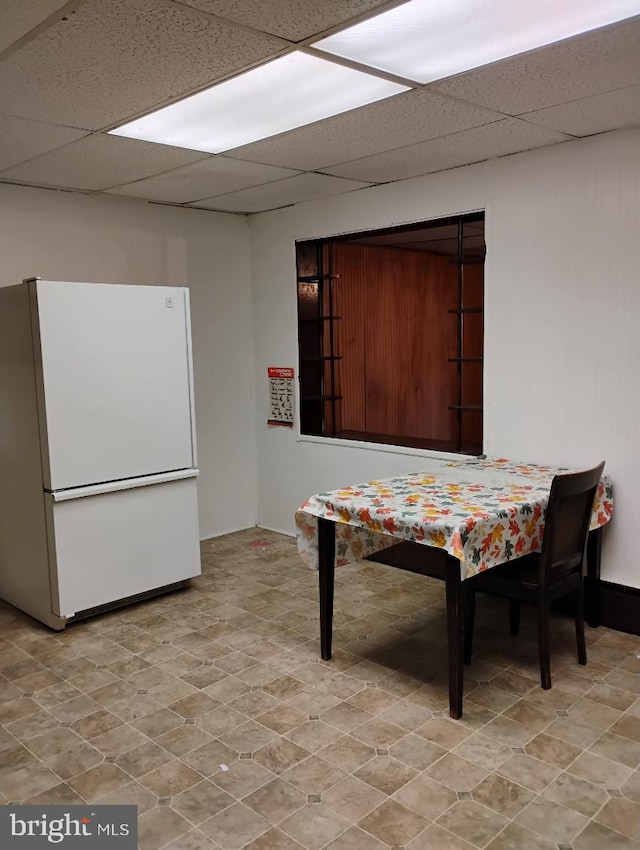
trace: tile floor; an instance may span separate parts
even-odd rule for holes
[[[571,621],[554,620],[553,689],[546,692],[538,688],[534,621],[524,616],[521,637],[509,637],[505,602],[479,596],[474,664],[467,671],[463,720],[448,719],[443,587],[439,582],[364,561],[341,569],[337,574],[334,660],[319,663],[316,576],[300,563],[292,539],[256,529],[203,542],[204,573],[190,588],[52,632],[4,605],[0,612],[0,802],[138,803],[140,850],[301,850],[382,850],[389,847],[416,850],[640,850],[640,639],[601,628],[588,632],[589,666],[576,665]]]

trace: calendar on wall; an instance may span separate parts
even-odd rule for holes
[[[269,413],[267,424],[277,426],[292,427],[294,410],[294,369],[287,367],[268,367],[269,395]]]

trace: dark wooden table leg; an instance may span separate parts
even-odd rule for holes
[[[322,660],[329,660],[331,656],[334,589],[335,553],[335,524],[329,520],[318,518],[319,579],[320,626],[321,656]]]
[[[587,545],[587,569],[585,595],[586,620],[591,627],[595,628],[600,625],[599,606],[599,595],[602,537],[602,526],[589,533]]]
[[[462,715],[463,693],[463,656],[464,634],[464,593],[459,560],[448,554],[447,559],[446,592],[448,639],[449,667],[449,688],[450,716],[455,719],[459,719]]]

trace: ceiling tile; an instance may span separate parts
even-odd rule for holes
[[[274,38],[242,30],[199,15],[185,7],[154,0],[88,0],[67,20],[55,24],[0,64],[0,112],[91,129],[98,129],[121,122],[137,113],[150,110],[158,105],[276,53],[281,49],[281,43]]]
[[[283,135],[231,150],[230,155],[253,161],[308,170],[314,170],[415,142],[436,137],[501,119],[503,115],[469,104],[461,103],[420,88],[296,130]]]
[[[78,139],[86,135],[86,131],[4,115],[0,115],[0,170],[13,166]]]
[[[271,0],[267,3],[262,0],[180,0],[187,5],[222,16],[230,20],[294,41],[299,41],[344,23],[371,10],[389,5],[389,0],[305,0]]]
[[[288,177],[297,174],[293,170],[233,160],[223,156],[214,156],[159,176],[149,178],[110,190],[111,193],[171,203],[186,203],[222,194],[233,192]]]
[[[626,23],[587,34],[433,84],[431,88],[492,109],[515,115],[640,83],[640,17]]]
[[[0,179],[8,179],[45,186],[91,190],[105,189],[193,162],[203,157],[203,153],[105,135],[92,135],[0,173]]]
[[[509,118],[499,122],[410,146],[327,169],[334,175],[375,182],[399,180],[510,154],[567,140],[569,137],[550,129],[535,126],[519,119]]]
[[[339,194],[366,187],[369,183],[341,179],[327,175],[311,174],[303,174],[273,183],[198,202],[194,206],[213,210],[248,213],[260,212],[326,196]]]
[[[520,117],[533,123],[558,130],[576,136],[584,136],[632,126],[640,126],[640,86],[629,87],[588,97],[572,102],[524,114]]]
[[[69,0],[18,0],[11,3],[4,3],[0,5],[0,53],[9,46],[43,22],[51,15],[59,11]]]

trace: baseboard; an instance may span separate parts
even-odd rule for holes
[[[640,635],[640,589],[616,584],[600,580],[598,590],[598,612],[600,625],[632,634]]]

